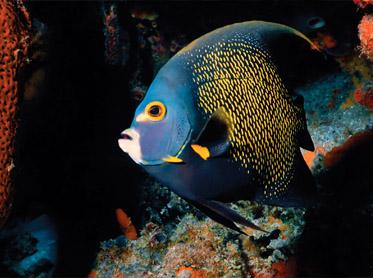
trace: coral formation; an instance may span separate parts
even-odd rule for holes
[[[360,47],[359,47],[361,52],[368,60],[373,61],[373,14],[367,14],[362,17],[360,22],[358,26],[358,34],[360,41]],[[363,9],[368,8],[368,5],[369,6],[373,5],[373,1],[371,0],[354,0],[354,3],[359,7]]]
[[[16,132],[16,117],[19,92],[19,76],[22,66],[25,62],[27,57],[27,51],[30,39],[29,34],[31,24],[26,10],[21,1],[14,1],[0,0],[0,27],[2,31],[0,33],[0,47],[1,51],[0,70],[0,228],[6,219],[12,204],[11,198],[12,190],[12,174],[14,166],[14,140]]]
[[[128,53],[129,45],[128,36],[124,30],[120,27],[118,16],[117,5],[114,3],[102,3],[102,9],[104,30],[103,31],[105,39],[105,60],[107,64],[114,65],[125,65],[128,59]]]
[[[358,27],[359,31],[359,38],[361,43],[360,46],[361,51],[369,60],[373,61],[373,14],[369,14],[364,16],[363,16]]]

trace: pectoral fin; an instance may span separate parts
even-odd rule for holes
[[[248,220],[244,218],[235,211],[230,208],[226,205],[222,203],[217,201],[200,199],[196,199],[190,202],[208,216],[217,222],[223,225],[241,233],[249,236],[247,229],[252,229],[259,230],[263,232],[267,232]]]
[[[217,109],[212,115],[205,126],[202,130],[197,139],[191,146],[194,151],[204,160],[215,157],[222,156],[227,153],[230,147],[229,134],[230,126],[231,126],[229,117],[226,112],[221,109]]]

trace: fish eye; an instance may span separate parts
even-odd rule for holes
[[[146,115],[151,119],[149,120],[158,121],[159,121],[163,119],[166,113],[166,108],[164,104],[158,101],[153,101],[146,106],[145,111]]]

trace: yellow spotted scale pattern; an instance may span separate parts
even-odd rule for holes
[[[190,56],[188,64],[191,70],[193,81],[196,86],[198,96],[197,103],[199,108],[203,110],[205,114],[210,115],[218,109],[224,110],[229,116],[232,124],[229,137],[232,147],[230,151],[230,156],[250,173],[254,170],[259,176],[260,182],[263,186],[264,196],[269,199],[279,197],[286,191],[294,176],[294,165],[298,147],[296,137],[298,132],[304,125],[301,115],[301,109],[293,104],[291,98],[268,53],[260,44],[248,35],[237,32],[228,39],[201,46],[196,49],[184,51],[181,55]]]

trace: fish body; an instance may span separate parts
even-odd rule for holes
[[[300,153],[299,147],[313,150],[313,144],[307,129],[303,107],[303,99],[299,96],[294,96],[286,86],[280,68],[276,62],[278,58],[276,45],[284,38],[309,41],[304,35],[289,27],[275,23],[251,21],[230,25],[213,31],[194,41],[180,51],[159,71],[142,102],[137,109],[131,128],[124,131],[119,142],[120,147],[152,175],[180,196],[188,201],[215,220],[235,230],[242,232],[240,225],[261,229],[242,217],[228,207],[223,203],[241,200],[254,200],[267,204],[285,206],[300,206],[307,205],[307,200],[313,193],[314,189],[312,177]]]

